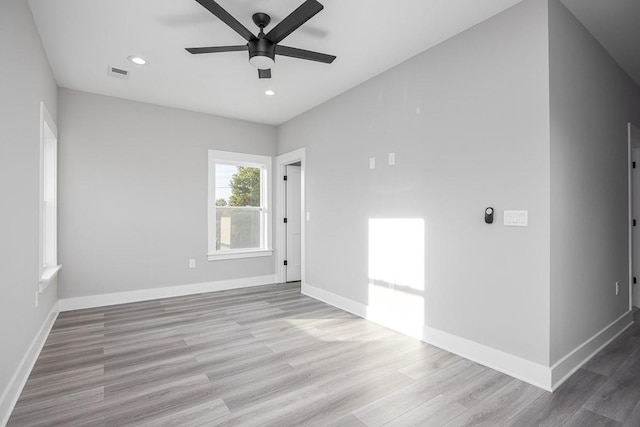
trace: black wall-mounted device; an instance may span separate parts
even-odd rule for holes
[[[494,209],[491,207],[487,207],[485,210],[485,223],[490,224],[494,223],[493,222],[494,216]]]

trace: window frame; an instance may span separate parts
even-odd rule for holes
[[[39,269],[40,277],[38,291],[42,293],[55,278],[61,267],[58,263],[57,254],[57,128],[45,105],[41,101],[40,108],[40,202],[39,242]]]
[[[208,150],[208,207],[207,211],[208,217],[208,249],[207,256],[209,261],[257,257],[272,256],[273,252],[272,243],[272,234],[270,205],[272,190],[271,175],[272,158],[268,156],[216,150]],[[261,171],[260,208],[252,208],[261,211],[260,220],[261,227],[260,236],[260,248],[249,248],[225,250],[216,250],[217,227],[216,220],[216,164],[259,168]],[[241,208],[250,210],[251,208]]]

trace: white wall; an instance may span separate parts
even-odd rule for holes
[[[308,284],[364,305],[374,304],[374,294],[392,285],[369,275],[386,269],[397,294],[408,294],[422,301],[425,325],[546,366],[549,356],[549,244],[550,238],[548,36],[546,1],[528,0],[425,52],[277,128],[279,154],[304,146],[307,150],[307,207],[312,217],[307,226],[307,278]],[[424,234],[402,232],[411,247],[423,245],[425,253],[420,267],[426,291],[403,285],[402,272],[405,262],[393,249],[383,248],[395,262],[383,267],[369,265],[370,243],[378,240],[379,230],[369,236],[369,219],[389,219],[390,234],[412,223],[396,219],[424,220]],[[503,227],[502,211],[506,209],[528,209],[530,227],[524,228]],[[498,210],[495,224],[485,225],[483,211],[489,205]],[[396,152],[396,166],[386,166],[386,154]],[[368,159],[375,155],[377,162],[376,170],[368,170]]]
[[[39,308],[34,308],[35,295],[39,281],[39,212],[40,104],[43,100],[55,121],[56,114],[56,86],[28,5],[25,0],[0,1],[0,193],[2,197],[0,212],[0,388],[0,424],[6,406],[1,397],[56,300],[56,283],[50,285],[40,297]]]
[[[212,149],[268,155],[275,155],[276,132],[274,127],[69,90],[59,89],[59,245],[59,258],[64,267],[60,274],[60,298],[69,298],[275,274],[273,257],[207,262],[207,150]],[[189,258],[196,258],[198,268],[188,269]]]
[[[551,196],[551,363],[557,361],[625,313],[629,305],[628,250],[627,122],[640,123],[640,90],[570,12],[556,0],[550,0],[549,28],[550,32]],[[615,281],[620,283],[620,295],[615,295]]]

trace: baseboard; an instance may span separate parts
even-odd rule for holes
[[[633,324],[633,311],[628,311],[586,341],[553,365],[551,368],[552,389],[555,390],[575,372],[594,356],[597,353],[611,342]]]
[[[424,326],[421,336],[417,338],[425,342],[514,377],[548,391],[551,391],[551,371],[548,367],[454,335],[432,328]],[[302,287],[302,293],[368,320],[370,320],[413,337],[417,336],[413,333],[397,328],[383,321],[383,316],[375,316],[368,306],[304,283]]]
[[[324,290],[307,284],[302,284],[301,289],[301,293],[310,297],[346,311],[355,315],[367,319],[367,306],[365,305]]]
[[[276,279],[275,275],[269,275],[227,280],[183,285],[124,292],[60,299],[59,302],[59,308],[61,312],[90,308],[167,298],[234,289],[272,284],[276,283]]]
[[[548,367],[493,348],[437,329],[424,326],[424,341],[435,346],[498,371],[547,391],[551,391],[551,371]]]
[[[6,425],[13,410],[42,349],[57,317],[59,312],[57,301],[48,314],[43,324],[33,340],[4,391],[0,397],[0,426]]]

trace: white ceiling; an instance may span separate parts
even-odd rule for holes
[[[59,86],[95,93],[274,125],[280,124],[517,3],[522,0],[403,0],[399,2],[376,0],[319,0],[326,8],[283,41],[284,45],[336,55],[337,59],[330,65],[278,56],[270,79],[258,79],[256,69],[249,64],[247,52],[238,52],[192,55],[183,49],[189,47],[245,44],[245,40],[193,0],[29,0],[30,5],[54,74]],[[563,0],[584,23],[602,33],[601,43],[621,58],[639,44],[640,26],[634,26],[628,11],[613,12],[609,1],[593,0]],[[216,0],[251,31],[257,30],[250,17],[254,12],[267,12],[272,18],[271,28],[303,2],[303,0]],[[610,30],[614,19],[621,19],[637,34],[634,43],[628,44],[625,34]],[[615,58],[640,80],[639,56],[632,52],[636,60]],[[107,76],[108,66],[130,70],[128,81]],[[138,66],[126,61],[129,55],[140,55],[149,61],[146,66]],[[615,2],[638,11],[639,0],[615,0]],[[266,89],[276,90],[276,96],[268,97],[263,94]],[[603,12],[607,19],[601,23]]]

